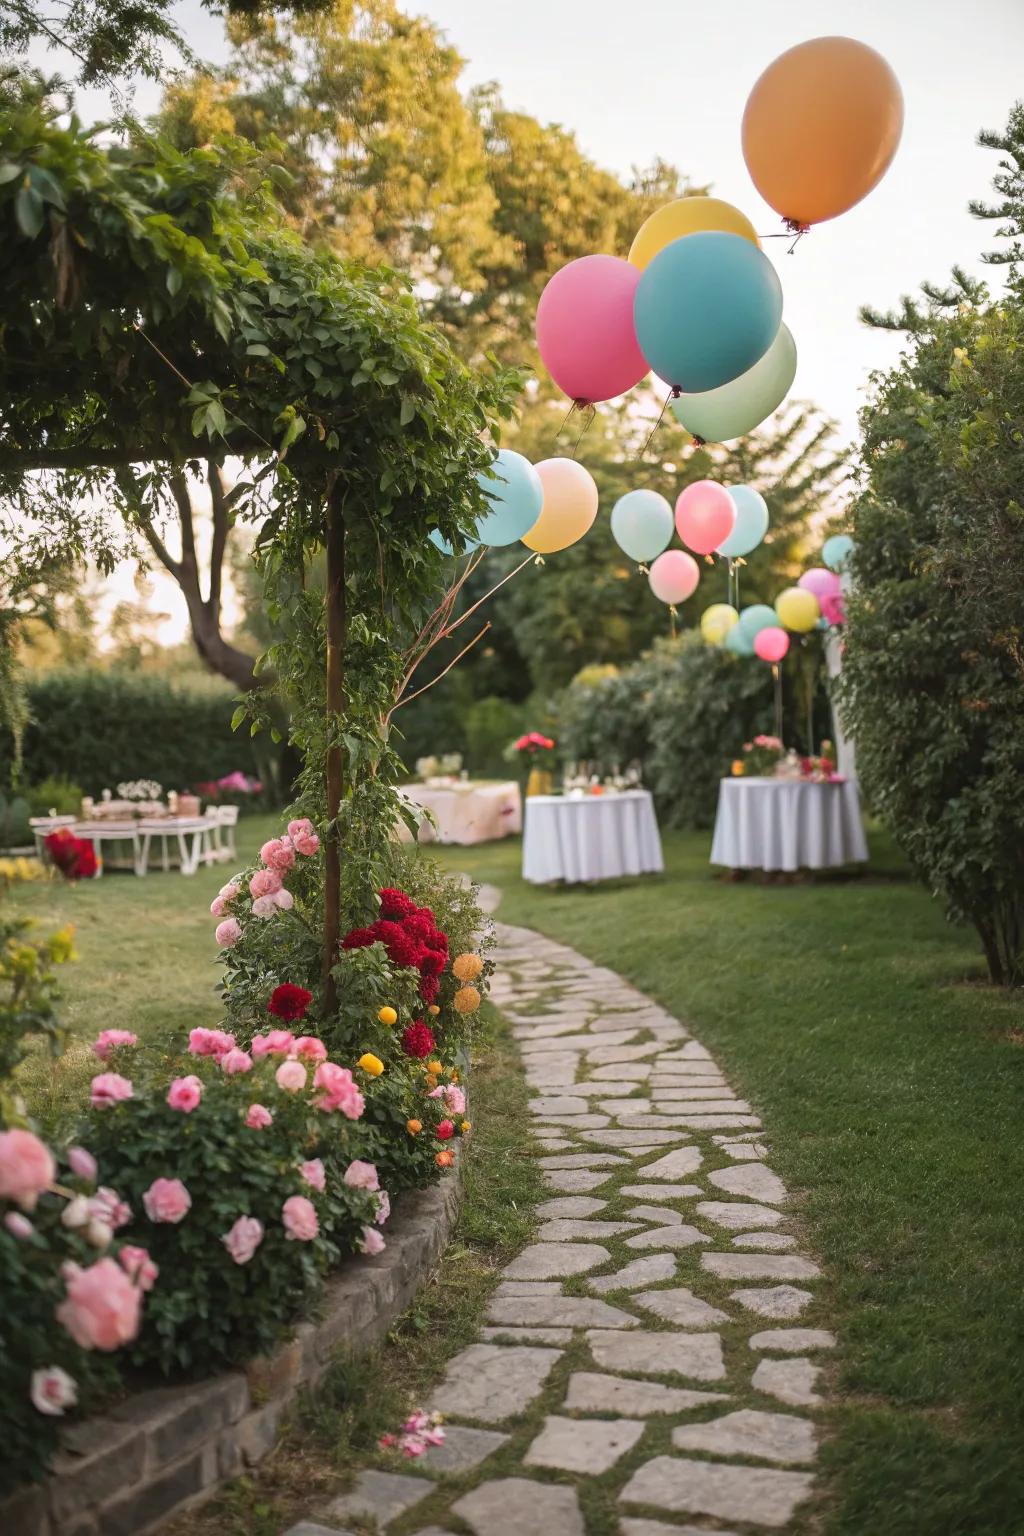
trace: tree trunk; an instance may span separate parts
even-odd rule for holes
[[[268,679],[261,675],[257,677],[254,671],[254,658],[225,640],[221,631],[219,613],[210,612],[210,605],[182,587],[186,600],[192,637],[200,658],[214,672],[224,677],[242,692],[248,692],[266,685]]]
[[[344,704],[344,669],[346,614],[345,577],[345,533],[342,492],[339,482],[335,480],[328,497],[326,544],[327,566],[326,617],[327,641],[326,670],[326,705],[329,733],[337,737]],[[341,857],[339,817],[343,792],[343,752],[340,741],[332,740],[326,755],[326,785],[325,884],[322,974],[325,1019],[332,1017],[337,1005],[337,992],[332,970],[339,953],[341,904]]]

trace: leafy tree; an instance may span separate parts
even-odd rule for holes
[[[1024,520],[1019,494],[1024,422],[1024,299],[1015,263],[1005,299],[993,302],[984,288],[956,270],[949,288],[926,287],[923,301],[905,300],[898,315],[878,319],[907,333],[907,350],[898,366],[874,378],[874,398],[863,412],[859,492],[852,509],[856,584],[844,659],[843,692],[866,789],[922,875],[945,900],[952,916],[969,919],[979,931],[992,980],[1009,985],[1024,980],[1024,796],[1019,768],[1024,756]],[[1011,239],[1021,226],[1024,203],[1004,176],[996,184],[1008,197],[999,214]],[[1020,143],[1021,109],[1016,108],[1005,141]]]

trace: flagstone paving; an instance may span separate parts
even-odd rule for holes
[[[746,1536],[791,1528],[811,1500],[820,1430],[822,1353],[836,1346],[815,1292],[820,1267],[800,1249],[789,1192],[774,1172],[757,1108],[737,1096],[714,1060],[684,1026],[613,973],[532,932],[499,926],[499,966],[491,993],[519,1040],[530,1091],[537,1160],[549,1195],[537,1208],[538,1224],[530,1244],[508,1264],[488,1302],[479,1340],[454,1356],[426,1407],[444,1414],[448,1439],[415,1462],[357,1473],[350,1491],[286,1535],[374,1532],[397,1536],[538,1536],[607,1536]]]

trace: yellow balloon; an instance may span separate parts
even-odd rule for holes
[[[796,633],[807,633],[816,627],[821,611],[818,601],[813,593],[798,587],[790,587],[779,594],[774,606],[781,623],[786,629]]]
[[[700,625],[703,636],[707,643],[720,646],[728,633],[739,620],[739,614],[735,608],[728,604],[712,604],[701,616]]]
[[[540,517],[521,541],[524,545],[540,554],[554,553],[568,547],[583,537],[594,523],[597,514],[599,498],[597,486],[589,472],[578,462],[562,457],[557,457],[538,462],[535,467],[543,486],[544,497]]]
[[[681,198],[663,206],[648,217],[634,238],[628,258],[631,263],[641,269],[645,268],[664,247],[676,240],[697,232],[712,231],[731,233],[747,239],[759,247],[760,243],[751,221],[739,210],[721,199],[695,196]]]

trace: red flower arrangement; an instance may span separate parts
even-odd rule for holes
[[[267,1006],[267,1012],[286,1022],[295,1022],[303,1018],[312,1000],[312,993],[303,987],[289,983],[284,983],[277,986],[272,993]]]
[[[352,929],[342,940],[342,948],[348,950],[367,947],[375,943],[383,944],[392,963],[399,967],[418,970],[420,974],[419,995],[424,1002],[433,1004],[439,992],[439,977],[448,962],[448,937],[437,929],[435,913],[428,907],[419,907],[407,894],[396,888],[385,888],[378,892],[381,904],[381,917],[369,927]]]
[[[424,1059],[431,1055],[435,1048],[435,1038],[433,1033],[423,1020],[419,1018],[403,1032],[402,1039],[403,1049],[407,1055],[416,1059]]]
[[[517,739],[514,744],[514,751],[518,753],[533,756],[540,752],[545,752],[553,750],[556,744],[554,740],[538,732],[529,732]]]
[[[56,830],[44,839],[45,846],[53,863],[67,879],[72,880],[94,878],[98,869],[98,861],[91,841],[77,838],[67,827]]]

